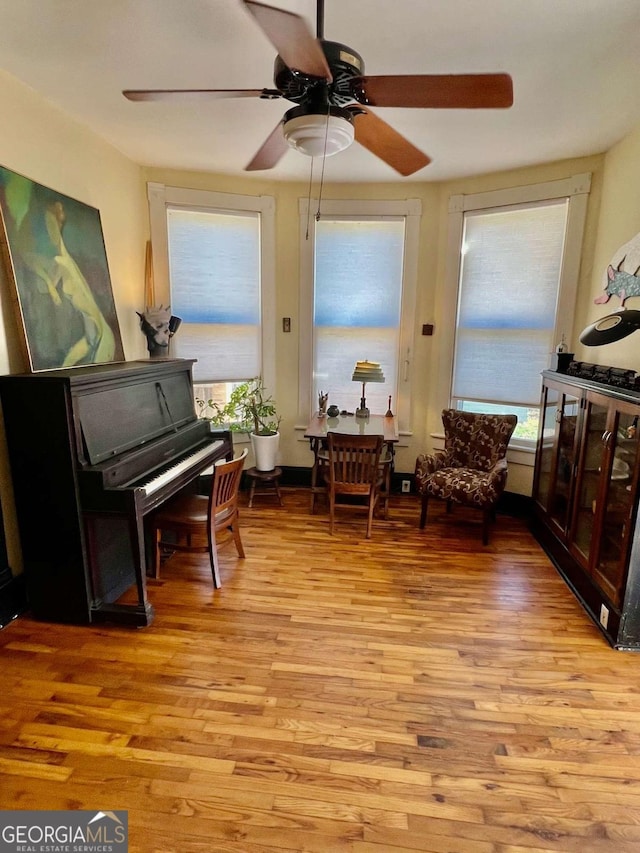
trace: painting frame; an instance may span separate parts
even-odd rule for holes
[[[67,368],[124,361],[124,352],[114,298],[99,210],[0,165],[0,247],[15,306],[25,359],[31,373]]]

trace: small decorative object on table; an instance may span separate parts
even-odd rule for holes
[[[388,399],[388,409],[385,415],[385,417],[393,417],[393,414],[391,406],[391,401],[392,399],[391,394]]]
[[[568,347],[566,343],[564,335],[562,335],[561,342],[557,345],[555,354],[556,356],[556,363],[554,369],[560,373],[566,373],[570,363],[573,359],[574,353],[568,352]]]
[[[327,410],[328,398],[329,396],[327,392],[319,391],[318,398],[318,413],[320,417],[326,415]]]

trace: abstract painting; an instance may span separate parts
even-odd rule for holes
[[[112,290],[99,211],[94,208],[0,166],[0,240],[9,278],[13,281],[29,369],[33,372],[125,360]]]

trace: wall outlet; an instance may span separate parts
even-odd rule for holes
[[[603,604],[601,604],[599,621],[602,626],[606,629],[608,625],[609,609]]]
[[[401,485],[402,494],[403,493],[409,493],[411,488],[411,484],[410,480],[402,480]]]

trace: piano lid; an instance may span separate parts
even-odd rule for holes
[[[196,420],[191,374],[188,368],[180,372],[167,375],[159,375],[107,388],[97,388],[94,392],[77,395],[75,402],[76,413],[80,422],[82,437],[89,463],[93,465],[133,448],[138,447]]]

